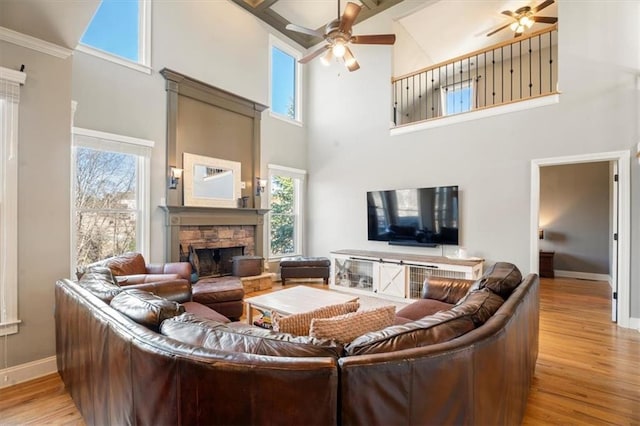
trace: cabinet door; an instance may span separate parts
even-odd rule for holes
[[[377,292],[380,294],[404,298],[405,296],[405,277],[404,266],[393,263],[379,263],[378,276],[378,285]]]

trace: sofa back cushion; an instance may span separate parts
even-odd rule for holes
[[[504,299],[506,300],[517,286],[522,282],[522,274],[516,266],[507,262],[497,262],[488,269],[480,280],[479,287],[480,289],[487,288]]]
[[[329,318],[316,318],[312,319],[309,332],[310,336],[319,338],[332,339],[342,343],[346,343],[350,342],[357,337],[367,332],[380,330],[393,324],[395,319],[395,306],[384,306],[379,308],[368,310],[349,313]]]
[[[124,290],[112,299],[110,306],[138,323],[157,331],[161,323],[166,319],[176,316],[185,312],[185,308],[177,302],[168,300],[139,289]]]
[[[110,268],[114,276],[142,274],[147,274],[144,258],[140,253],[128,252],[105,260],[103,265]]]
[[[308,312],[283,316],[276,312],[271,312],[272,323],[274,331],[278,331],[284,333],[288,333],[299,336],[307,336],[309,333],[311,322],[315,318],[328,318],[354,312],[359,308],[359,302],[349,302],[347,303],[327,306]]]
[[[193,316],[192,314],[187,313],[162,322],[160,329],[162,334],[181,342],[220,351],[246,353],[271,356],[292,357],[328,357],[337,358],[342,354],[343,346],[334,341],[319,339],[307,336],[296,336],[286,333],[282,333],[250,326],[228,326],[219,322]]]
[[[470,315],[470,316],[476,328],[485,323],[499,308],[505,302],[500,296],[485,288],[486,289],[475,290],[469,293],[454,306],[451,310],[464,313]]]
[[[358,337],[344,347],[346,355],[357,355],[383,353],[431,345],[448,341],[467,333],[475,328],[470,312],[466,312],[462,307],[457,311],[452,310],[442,311],[430,316],[425,317],[419,320],[400,325],[391,326],[379,331],[367,333]]]
[[[461,298],[465,296],[473,282],[470,280],[432,276],[427,276],[423,282],[422,293],[421,295],[423,299],[432,299],[453,305],[457,303]]]
[[[78,284],[86,289],[106,303],[108,303],[117,295],[122,291],[122,288],[118,285],[109,268],[101,266],[94,266],[85,269],[79,279]]]

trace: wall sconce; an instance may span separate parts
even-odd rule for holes
[[[184,169],[173,167],[174,166],[170,167],[170,174],[169,189],[177,189],[178,184],[180,179],[182,178],[183,170]]]
[[[266,183],[267,183],[265,179],[261,179],[257,176],[255,180],[256,196],[261,196],[261,194],[265,192],[266,187]]]
[[[539,239],[542,240],[544,239],[544,230],[541,228],[539,228],[538,233]]]

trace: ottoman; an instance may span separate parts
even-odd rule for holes
[[[280,271],[283,287],[286,283],[286,279],[293,278],[322,278],[327,285],[330,274],[330,259],[323,257],[311,257],[297,256],[282,258],[280,262]]]
[[[239,320],[243,313],[243,305],[244,289],[240,279],[236,277],[217,277],[201,279],[192,286],[192,300],[210,308],[230,319],[235,320]]]

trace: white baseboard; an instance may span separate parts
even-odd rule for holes
[[[640,318],[629,317],[629,328],[631,328],[637,330],[639,333],[640,331]]]
[[[599,281],[605,281],[611,284],[611,277],[606,274],[602,274],[581,272],[560,270],[554,270],[555,277],[560,277],[581,279]]]
[[[23,382],[57,372],[56,356],[50,357],[23,364],[0,370],[0,388],[11,386]]]

